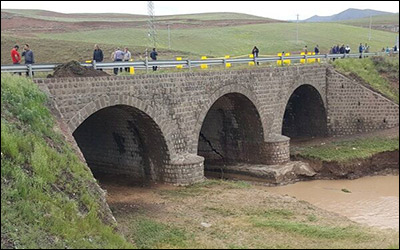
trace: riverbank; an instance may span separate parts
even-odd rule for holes
[[[187,187],[177,187],[158,185],[140,187],[129,185],[130,180],[116,182],[112,179],[99,180],[103,189],[107,190],[107,200],[118,222],[118,228],[128,241],[134,242],[138,248],[193,248],[197,249],[208,248],[302,248],[306,249],[317,248],[398,248],[398,240],[399,234],[394,230],[382,230],[375,228],[363,226],[335,213],[323,210],[307,202],[298,200],[292,197],[273,194],[264,186],[241,181],[208,180],[203,183]]]

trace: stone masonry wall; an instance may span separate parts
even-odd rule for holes
[[[318,91],[325,107],[328,111],[330,134],[343,134],[395,126],[398,122],[398,107],[376,94],[333,73],[329,73],[324,65],[258,68],[243,70],[236,70],[193,72],[162,74],[90,78],[40,79],[36,80],[40,87],[54,99],[58,106],[61,114],[73,133],[88,117],[100,110],[118,105],[136,108],[152,120],[165,144],[165,153],[169,156],[158,171],[160,180],[176,184],[186,184],[201,181],[204,168],[204,158],[197,156],[200,132],[205,118],[212,105],[223,96],[232,93],[237,93],[247,98],[254,106],[259,116],[263,134],[263,141],[270,154],[264,153],[265,161],[273,162],[284,162],[288,160],[288,138],[280,137],[282,132],[282,123],[286,106],[292,93],[302,85],[310,85]],[[357,125],[352,117],[359,117],[363,126]],[[356,98],[360,99],[362,109],[353,103]],[[141,134],[146,134],[146,125],[143,125]],[[347,91],[342,93],[342,83]]]
[[[370,90],[359,83],[346,77],[332,69],[327,68],[328,104],[328,126],[330,135],[347,135],[364,132],[367,132],[399,126],[399,106],[393,102],[379,94]]]

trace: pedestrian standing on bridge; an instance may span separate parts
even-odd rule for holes
[[[362,44],[363,43],[360,43],[359,48],[360,57],[359,55],[360,60],[362,57],[362,53],[364,52],[364,48]]]
[[[29,44],[25,44],[24,49],[23,53],[22,51],[22,56],[23,56],[25,60],[25,64],[27,65],[31,65],[35,63],[33,51],[30,48]],[[29,73],[27,72],[26,71],[26,75],[29,76]],[[32,75],[34,75],[33,71],[32,70]]]
[[[254,45],[253,51],[252,49],[252,54],[255,62],[257,59],[255,58],[258,58],[259,54],[259,50],[256,45],[255,47]],[[257,60],[257,65],[259,65],[259,63]]]
[[[320,45],[316,45],[316,47],[314,49],[315,54],[318,55],[320,53],[319,46]]]
[[[157,59],[158,54],[155,47],[154,49],[153,47],[153,50],[150,54],[150,58],[154,61],[158,60]],[[152,69],[153,67],[153,71],[157,71],[157,66],[153,66]]]
[[[116,48],[118,49],[114,52],[113,57],[113,61],[116,62],[121,62],[123,61],[124,53],[120,48]],[[114,68],[114,75],[118,75],[118,67],[116,68]]]
[[[129,62],[131,59],[131,53],[127,47],[124,49],[124,57],[123,61],[125,62]],[[125,72],[129,72],[129,67],[125,67]]]
[[[104,58],[103,52],[96,43],[94,47],[93,57],[93,61],[96,61],[96,63],[98,62],[102,62]],[[100,69],[101,71],[103,70],[101,69]]]
[[[21,61],[21,57],[18,51],[19,50],[19,46],[17,45],[15,45],[11,51],[11,55],[12,61],[14,65],[19,65]],[[20,75],[21,75],[21,73],[17,73]]]
[[[350,54],[351,49],[349,45],[346,45],[345,49],[345,53],[348,54]]]
[[[306,45],[303,50],[303,51],[305,54],[306,56],[308,53],[308,49],[307,45]]]

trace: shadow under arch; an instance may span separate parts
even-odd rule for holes
[[[198,144],[197,153],[205,158],[205,163],[218,164],[222,164],[243,162],[250,163],[258,163],[261,161],[260,156],[264,139],[264,132],[260,115],[254,103],[247,97],[240,93],[235,92],[225,94],[218,98],[207,111],[198,134]]]
[[[328,135],[328,131],[327,114],[323,99],[319,91],[313,86],[308,84],[304,84],[296,88],[290,96],[287,102],[283,117],[282,130],[282,134],[293,139],[298,138],[321,137]]]
[[[170,153],[164,136],[160,128],[154,120],[145,112],[135,107],[124,105],[114,105],[100,109],[89,116],[74,130],[73,135],[88,164],[95,176],[99,174],[125,175],[137,181],[154,181],[163,180],[164,166],[170,161]]]

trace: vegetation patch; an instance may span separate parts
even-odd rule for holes
[[[93,177],[88,169],[78,158],[73,150],[65,141],[63,136],[57,132],[54,121],[49,111],[46,107],[47,97],[28,79],[2,73],[1,78],[1,230],[2,234],[1,243],[2,248],[10,245],[16,248],[129,248],[133,246],[127,243],[122,236],[116,234],[114,226],[107,222],[110,215],[101,202],[101,194]]]
[[[398,55],[394,57],[374,57],[370,58],[356,59],[336,60],[333,64],[338,71],[350,77],[354,77],[363,81],[367,85],[376,91],[382,94],[398,104],[399,102],[399,60]]]
[[[356,139],[345,141],[334,142],[324,145],[296,148],[293,153],[294,155],[299,156],[306,158],[318,159],[319,160],[331,162],[331,161],[344,162],[356,159],[365,159],[382,152],[392,151],[399,150],[399,138],[398,137],[394,138],[378,138]]]

